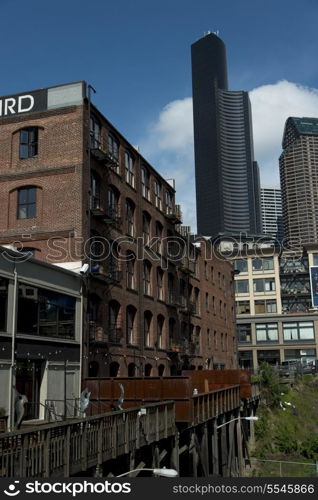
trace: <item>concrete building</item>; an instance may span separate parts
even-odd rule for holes
[[[246,368],[257,369],[262,361],[266,361],[271,364],[275,365],[289,359],[302,359],[313,360],[317,358],[318,346],[318,309],[313,307],[312,302],[310,283],[310,267],[318,263],[318,247],[307,247],[300,252],[286,250],[282,252],[279,248],[265,248],[253,249],[241,252],[234,257],[234,266],[238,273],[235,278],[236,290],[236,303],[237,329],[239,356],[239,366]]]
[[[0,118],[0,190],[2,205],[0,216],[0,244],[9,244],[42,260],[82,274],[84,303],[83,376],[99,377],[112,376],[156,376],[181,374],[181,369],[236,368],[236,345],[232,265],[215,257],[206,255],[203,243],[191,244],[175,230],[181,220],[180,211],[176,205],[173,183],[164,179],[90,101],[90,87],[83,81],[1,98],[3,114]]]
[[[274,187],[262,187],[261,190],[261,206],[262,228],[262,232],[265,234],[271,235],[279,241],[282,241],[283,237],[282,205],[281,196],[281,192],[280,188]]]
[[[75,400],[79,398],[81,390],[81,379],[80,374],[81,358],[82,318],[81,278],[76,274],[32,258],[28,255],[0,247],[0,367],[1,387],[0,406],[10,418],[12,428],[16,392],[27,397],[28,401],[25,412],[25,420],[35,420],[48,418],[48,409],[52,410],[51,418],[60,420],[64,415],[69,417],[76,415]]]
[[[318,148],[318,118],[299,118],[291,117],[286,121],[282,144],[283,150],[279,160],[283,214],[284,236],[290,240],[291,247],[300,246],[310,243],[314,243],[318,242]]]
[[[261,232],[260,207],[260,192],[258,166],[254,159],[251,111],[248,93],[243,91],[228,91],[227,75],[226,50],[223,42],[216,34],[210,33],[192,44],[192,67],[194,135],[196,190],[198,234],[214,237],[222,232],[238,232],[257,233]]]

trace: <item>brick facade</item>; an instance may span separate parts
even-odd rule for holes
[[[178,220],[174,190],[104,117],[85,99],[82,105],[0,119],[0,194],[2,202],[0,217],[0,244],[13,244],[17,248],[25,247],[34,249],[36,258],[53,263],[59,263],[79,269],[84,262],[89,263],[91,271],[83,280],[85,299],[84,328],[84,376],[168,375],[181,373],[181,369],[236,368],[236,348],[232,267],[228,262],[205,253],[210,253],[207,241],[190,244],[175,230]],[[18,192],[23,187],[36,187],[36,216],[31,218],[18,218]],[[21,160],[19,154],[21,129],[37,126],[38,140],[37,155]],[[91,109],[90,132],[88,126],[89,107]],[[109,241],[112,245],[112,255],[109,255]]]

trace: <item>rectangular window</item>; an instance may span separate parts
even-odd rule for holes
[[[255,314],[273,313],[277,313],[277,309],[276,300],[258,300],[256,301],[255,302]]]
[[[238,342],[241,343],[251,343],[251,324],[237,324],[237,334]]]
[[[236,280],[235,283],[235,291],[237,294],[244,293],[248,293],[249,291],[249,284],[248,280]]]
[[[73,297],[44,289],[40,289],[23,284],[19,284],[18,312],[18,323],[17,328],[19,333],[64,338],[75,338],[75,309],[76,299]]]
[[[20,159],[30,158],[37,156],[38,152],[38,127],[31,127],[20,130],[20,144],[19,155]]]
[[[314,253],[313,256],[313,264],[314,266],[318,266],[318,253]]]
[[[276,323],[266,323],[264,324],[256,324],[256,338],[257,342],[278,342],[278,324]]]
[[[27,219],[36,217],[36,187],[28,187],[26,188],[20,188],[18,191],[18,196],[17,217],[19,219]]]
[[[236,313],[237,315],[242,314],[250,314],[250,302],[248,301],[240,301],[236,302]]]
[[[273,270],[274,268],[274,266],[273,257],[265,257],[261,258],[257,258],[253,259],[252,263],[253,271],[264,271]]]
[[[275,285],[275,279],[273,278],[264,278],[266,279],[260,278],[262,279],[254,279],[253,282],[253,287],[254,293],[264,293],[273,292],[276,290]]]
[[[284,341],[299,341],[314,340],[314,326],[312,321],[307,322],[293,322],[283,323],[283,327]]]
[[[234,261],[234,269],[242,273],[248,271],[248,263],[247,259],[238,259]]]

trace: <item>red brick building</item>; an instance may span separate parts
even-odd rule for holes
[[[111,124],[89,101],[85,81],[0,98],[0,245],[10,244],[23,253],[28,252],[37,258],[79,272],[85,262],[89,265],[89,272],[83,275],[84,312],[83,317],[83,338],[84,376],[168,375],[180,373],[182,369],[236,368],[236,348],[233,277],[231,265],[213,254],[208,241],[190,243],[178,233],[177,226],[180,222],[180,210],[175,204],[175,190]]]

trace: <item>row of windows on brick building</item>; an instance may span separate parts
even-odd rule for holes
[[[22,159],[38,157],[38,127],[28,127],[20,130],[20,135],[19,158]],[[136,174],[135,169],[135,161],[130,152],[125,151],[125,179],[128,184],[135,188],[136,184],[135,178]],[[141,187],[143,197],[151,202],[150,173],[146,166],[141,166]],[[119,173],[119,143],[110,133],[108,136],[108,151],[114,159],[115,172]],[[161,183],[158,179],[154,179],[153,184],[154,205],[161,211],[163,207],[162,198],[162,187]],[[97,173],[93,173],[91,183],[93,204],[97,204],[100,198],[98,194],[99,192],[100,181]],[[165,212],[169,214],[173,213],[174,207],[174,194],[170,191],[165,189]],[[100,147],[100,128],[98,127],[91,137],[91,147]]]

